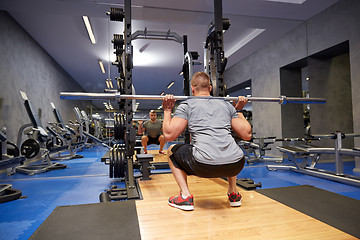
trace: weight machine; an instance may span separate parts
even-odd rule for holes
[[[268,157],[265,156],[265,151],[267,150],[271,150],[270,146],[269,145],[274,143],[277,141],[283,141],[283,139],[276,139],[276,137],[253,137],[251,141],[244,141],[242,140],[238,142],[238,144],[243,151],[247,159],[247,163],[249,164],[253,164],[256,162],[282,162],[283,160],[282,158]]]
[[[26,160],[25,157],[19,156],[20,152],[18,148],[14,143],[7,141],[6,137],[5,130],[1,130],[0,133],[0,170],[6,169],[8,175],[14,174],[17,166],[21,165]],[[22,196],[22,191],[15,189],[13,189],[11,184],[0,184],[0,203],[2,203],[18,199]]]
[[[51,102],[51,107],[52,105],[54,115],[57,122],[55,123],[49,123],[49,125],[46,129],[51,133],[51,140],[47,142],[47,148],[50,149],[54,147],[59,141],[61,143],[57,145],[63,146],[61,145],[67,146],[67,150],[70,153],[66,155],[60,155],[60,153],[55,153],[49,157],[53,160],[66,160],[80,158],[84,157],[75,153],[81,148],[84,143],[83,141],[79,141],[77,133],[67,124],[64,123],[59,111],[56,109],[55,104]],[[74,126],[79,127],[79,124],[70,124]]]
[[[50,150],[46,148],[46,143],[49,139],[49,135],[42,126],[38,115],[28,98],[25,92],[20,91],[21,95],[24,101],[24,106],[32,123],[23,125],[19,130],[18,134],[18,138],[17,145],[20,146],[20,150],[21,154],[25,156],[27,160],[32,162],[41,161],[41,163],[37,164],[25,164],[17,167],[15,171],[31,175],[45,172],[51,170],[63,169],[67,167],[65,164],[61,164],[57,162],[51,162],[50,153],[53,153],[66,150],[67,146],[63,146],[50,149]],[[21,143],[23,133],[27,135],[28,139]]]
[[[334,181],[358,187],[360,187],[360,176],[344,174],[343,161],[342,156],[360,156],[360,150],[357,148],[352,149],[342,148],[342,139],[349,137],[360,137],[360,134],[351,133],[347,134],[338,131],[331,134],[311,135],[312,139],[318,139],[316,140],[327,138],[334,140],[334,148],[326,148],[307,145],[297,146],[277,146],[280,152],[287,154],[288,158],[295,166],[269,165],[267,166],[268,170],[290,170],[301,173]],[[316,166],[322,154],[332,154],[335,158],[335,171],[330,171],[322,169],[316,168]]]

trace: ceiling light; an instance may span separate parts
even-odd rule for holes
[[[163,92],[159,95],[162,96],[166,93]]]
[[[161,64],[165,61],[163,57],[159,54],[149,52],[144,52],[134,51],[133,54],[133,65],[136,66],[155,66]]]
[[[250,90],[252,88],[250,87],[245,87],[246,90]]]
[[[302,4],[307,0],[265,0],[265,1],[280,2],[285,3],[298,4]]]
[[[167,87],[167,89],[171,88],[174,84],[175,82],[176,81],[172,81],[172,83],[171,81]]]
[[[98,59],[98,62],[102,73],[105,73],[105,70],[102,60]]]
[[[229,57],[237,51],[248,43],[264,31],[266,30],[264,29],[253,29],[250,33],[239,41],[233,47],[226,51],[225,55],[227,56],[225,57]]]
[[[105,81],[108,89],[112,89],[113,87],[113,85],[111,79],[106,79]]]
[[[96,42],[94,34],[91,26],[90,21],[88,17],[89,16],[83,16],[83,20],[85,24],[88,34],[92,44],[96,44]]]
[[[306,77],[307,82],[309,79],[309,77]]]

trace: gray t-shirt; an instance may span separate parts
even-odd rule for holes
[[[196,160],[202,163],[213,165],[217,165],[234,163],[240,160],[244,155],[240,147],[236,143],[231,134],[231,120],[238,117],[236,110],[229,102],[209,97],[208,99],[189,99],[180,103],[175,112],[174,116],[188,120],[188,126],[191,137],[191,143],[193,146],[193,154]]]
[[[153,138],[155,138],[161,135],[162,122],[158,120],[154,123],[149,120],[145,122],[143,126],[144,127],[146,128],[146,134]]]

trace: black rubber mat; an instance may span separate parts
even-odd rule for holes
[[[116,239],[139,240],[141,239],[136,209],[135,201],[130,200],[128,201],[123,201],[104,203],[89,204],[68,206],[60,206],[56,208],[32,235],[29,239],[44,240],[70,240],[74,239],[78,240],[105,239]]]
[[[279,188],[263,189],[255,190],[258,192],[303,213],[321,221],[338,229],[354,236],[360,239],[360,201],[355,199],[344,196],[324,190],[308,185],[299,185],[301,186],[283,187]]]

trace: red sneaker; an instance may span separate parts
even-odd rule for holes
[[[228,192],[228,196],[229,202],[231,207],[237,207],[241,206],[242,198],[242,196],[238,193],[234,193],[234,192],[230,194]]]
[[[166,153],[162,150],[159,150],[159,154],[164,154]]]
[[[172,196],[169,198],[168,203],[170,206],[181,209],[181,210],[190,211],[194,210],[193,195],[186,197],[188,198],[183,199],[180,192],[179,196],[176,197]]]

